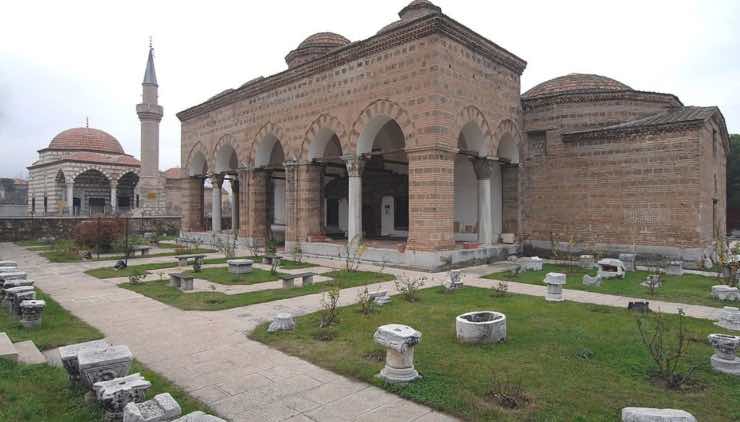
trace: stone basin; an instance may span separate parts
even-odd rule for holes
[[[489,344],[502,342],[506,340],[507,330],[506,316],[501,313],[493,311],[476,311],[459,315],[456,319],[456,333],[458,342],[469,344]]]

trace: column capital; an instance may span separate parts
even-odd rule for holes
[[[224,179],[224,175],[219,173],[215,173],[210,176],[212,185],[217,186],[220,188],[222,186]]]
[[[345,162],[348,172],[348,176],[353,177],[360,177],[364,169],[365,164],[366,160],[360,157],[354,155],[348,154],[349,155],[344,155],[340,158]]]
[[[486,157],[471,157],[471,162],[472,162],[477,179],[480,180],[490,179],[491,173],[491,168],[494,161]]]

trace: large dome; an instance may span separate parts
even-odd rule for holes
[[[300,43],[298,47],[287,55],[285,59],[290,69],[291,68],[325,55],[337,48],[350,44],[350,40],[339,34],[328,32],[320,32],[310,36]]]
[[[525,99],[572,93],[585,93],[633,90],[629,86],[618,81],[604,76],[592,74],[586,74],[573,73],[552,79],[539,84],[527,91],[522,95]]]
[[[111,135],[99,129],[89,128],[84,128],[74,128],[63,131],[54,137],[48,147],[49,149],[64,150],[80,150],[121,154],[125,153],[119,142]]]

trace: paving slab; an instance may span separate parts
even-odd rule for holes
[[[46,358],[39,350],[34,343],[30,340],[16,343],[14,345],[18,353],[18,362],[29,364],[41,364],[47,362]]]
[[[10,339],[5,332],[0,333],[0,359],[6,359],[10,360],[17,361],[18,356],[18,352]]]

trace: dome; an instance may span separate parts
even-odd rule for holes
[[[525,92],[521,97],[528,98],[533,98],[572,93],[584,93],[633,90],[629,86],[618,81],[607,77],[593,74],[585,74],[574,73],[552,79],[539,84]]]
[[[411,20],[432,14],[441,14],[442,12],[441,8],[427,0],[414,0],[410,3],[399,12],[400,19],[389,24],[380,29],[376,34],[381,34],[392,30]]]
[[[119,154],[124,154],[124,151],[119,142],[111,135],[99,129],[89,128],[74,128],[63,131],[54,137],[48,147],[49,149],[64,150],[81,150]]]
[[[285,59],[290,68],[318,58],[327,54],[334,49],[350,44],[350,40],[339,34],[328,32],[321,32],[310,36],[300,43],[298,47],[287,55]]]

